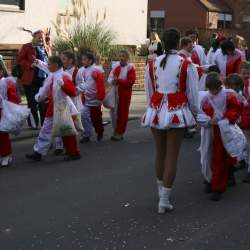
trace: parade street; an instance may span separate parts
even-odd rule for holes
[[[1,169],[0,178],[0,195],[1,199],[0,214],[0,250],[45,250],[50,249],[75,250],[79,249],[92,250],[118,250],[122,249],[137,250],[147,249],[154,250],[166,249],[171,250],[245,250],[250,249],[250,219],[249,215],[250,207],[250,186],[241,182],[244,171],[237,172],[237,186],[228,190],[221,201],[217,203],[209,200],[209,195],[203,193],[203,182],[200,171],[199,154],[197,150],[199,145],[199,134],[193,139],[187,140],[183,143],[175,187],[173,193],[173,202],[175,210],[162,216],[157,214],[157,202],[156,185],[154,175],[154,154],[152,138],[149,130],[141,128],[139,119],[134,119],[129,122],[129,128],[124,141],[115,143],[110,141],[111,127],[107,125],[104,141],[100,143],[94,142],[81,146],[82,160],[65,164],[62,157],[54,157],[51,152],[42,162],[34,163],[25,159],[25,154],[31,151],[35,138],[18,140],[14,143],[15,157],[15,163],[11,168]],[[132,111],[134,118],[139,117],[143,109],[142,103],[134,101]]]

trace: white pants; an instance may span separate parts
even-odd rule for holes
[[[50,148],[52,141],[52,132],[53,124],[53,120],[52,116],[51,118],[46,117],[44,121],[43,125],[39,133],[36,144],[34,146],[34,151],[39,153],[44,156],[47,154]]]
[[[93,127],[91,118],[90,107],[89,107],[85,105],[84,105],[81,116],[83,126],[84,130],[82,134],[83,137],[92,137],[93,135]]]

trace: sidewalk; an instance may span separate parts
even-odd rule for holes
[[[145,93],[144,91],[134,91],[133,93],[131,105],[130,110],[129,120],[133,120],[140,119],[142,116],[146,108]],[[16,141],[25,140],[32,138],[37,137],[39,133],[39,130],[34,130],[27,127],[25,127],[22,131],[20,135],[16,136],[12,136],[12,141]],[[104,108],[103,109],[103,120],[106,121],[110,121],[109,110]]]

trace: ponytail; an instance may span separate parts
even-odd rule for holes
[[[165,69],[167,62],[167,60],[171,50],[177,50],[179,46],[180,40],[180,32],[174,28],[169,28],[171,29],[166,30],[163,35],[163,42],[165,50],[165,56],[162,60],[160,64],[160,68],[161,66],[164,70]]]

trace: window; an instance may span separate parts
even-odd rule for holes
[[[150,16],[150,21],[151,31],[156,32],[161,36],[164,31],[165,25],[165,12],[163,11],[151,11]]]
[[[25,0],[0,0],[0,10],[13,11],[17,11],[24,10],[25,8]]]
[[[232,27],[232,14],[219,14],[218,17],[217,28],[222,29],[226,28],[227,29],[233,28]]]

